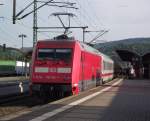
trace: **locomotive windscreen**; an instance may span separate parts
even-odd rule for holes
[[[53,48],[54,49],[50,48],[40,48],[42,49],[38,49],[38,54],[37,58],[40,60],[70,60],[71,58],[72,53],[72,49],[68,49],[67,47],[67,49]]]

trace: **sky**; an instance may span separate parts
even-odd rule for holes
[[[108,30],[108,32],[99,38],[98,38],[97,42],[103,42],[120,40],[129,38],[146,37],[150,37],[150,0],[53,0],[59,2],[72,2],[76,3],[75,7],[79,8],[78,10],[74,9],[61,8],[52,6],[45,6],[38,10],[38,27],[42,27],[62,26],[60,22],[56,17],[52,16],[52,13],[61,12],[68,12],[76,15],[71,19],[71,26],[88,26],[87,30],[91,31],[95,31]],[[16,21],[16,24],[12,24],[12,0],[0,0],[0,7],[0,45],[5,44],[10,47],[21,48],[21,38],[17,37],[21,34],[25,34],[27,36],[24,40],[23,45],[25,47],[31,47],[33,44],[33,32],[32,28],[33,24],[33,13],[22,20]],[[38,40],[48,39],[61,34],[64,30],[56,30],[57,32],[52,32],[55,30],[50,30],[51,32],[42,32],[38,33]],[[33,1],[31,0],[17,0],[17,13]],[[82,29],[71,29],[72,34],[71,32],[70,36],[73,36],[80,41],[82,41]],[[85,41],[88,42],[92,40],[98,33],[94,32],[85,34]],[[68,24],[68,17],[63,17],[62,19],[66,26]],[[22,15],[29,12],[34,8],[32,6],[26,10]],[[42,4],[43,3],[38,3],[38,6]],[[49,1],[47,0],[40,0],[43,1]],[[44,29],[40,31],[45,31]]]

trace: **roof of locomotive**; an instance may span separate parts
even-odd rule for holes
[[[112,59],[106,55],[102,53],[96,49],[88,45],[87,44],[80,41],[76,40],[72,37],[69,38],[65,36],[60,36],[58,37],[53,39],[49,39],[38,41],[39,42],[68,42],[79,43],[80,46],[82,50],[96,54],[101,56],[109,61],[109,60],[112,61]]]
[[[100,55],[101,56],[109,61],[112,61],[112,59],[108,56],[104,54],[98,50],[82,42],[79,42],[82,49],[89,52]]]

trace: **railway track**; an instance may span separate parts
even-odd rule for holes
[[[30,97],[29,96],[29,94],[27,93],[23,94],[15,94],[11,95],[3,96],[0,97],[0,105],[10,103],[8,102],[12,102],[26,98]]]
[[[37,101],[36,103],[36,100],[32,97],[29,96],[29,94],[25,94],[21,95],[6,96],[2,98],[1,96],[0,101],[0,117],[11,114],[15,112],[19,112],[20,111],[29,109],[33,107],[34,106],[39,105],[41,104]]]
[[[50,99],[46,102],[40,101],[42,100],[37,100],[37,97],[33,97],[29,96],[28,92],[27,94],[19,95],[15,95],[11,96],[13,95],[10,96],[0,97],[0,118],[7,115],[19,112],[25,110],[31,110],[31,108],[38,106],[42,106],[50,102],[61,99],[62,97],[61,98],[59,97],[51,99]]]

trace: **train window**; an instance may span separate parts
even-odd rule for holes
[[[47,49],[43,48],[45,49],[38,49],[38,59],[54,59],[55,55],[54,57],[55,51],[55,49]]]
[[[56,51],[55,55],[56,59],[61,60],[70,60],[71,58],[72,53],[72,49],[56,49]]]
[[[38,59],[43,59],[41,60],[46,59],[50,60],[48,59],[52,60],[50,59],[55,60],[70,60],[71,58],[72,53],[72,49],[55,49],[57,48],[50,49],[46,48],[48,49],[44,48],[41,48],[43,49],[39,49],[38,52]]]
[[[104,66],[104,70],[112,70],[113,68],[113,67],[112,63],[110,63],[105,61],[103,62]]]

